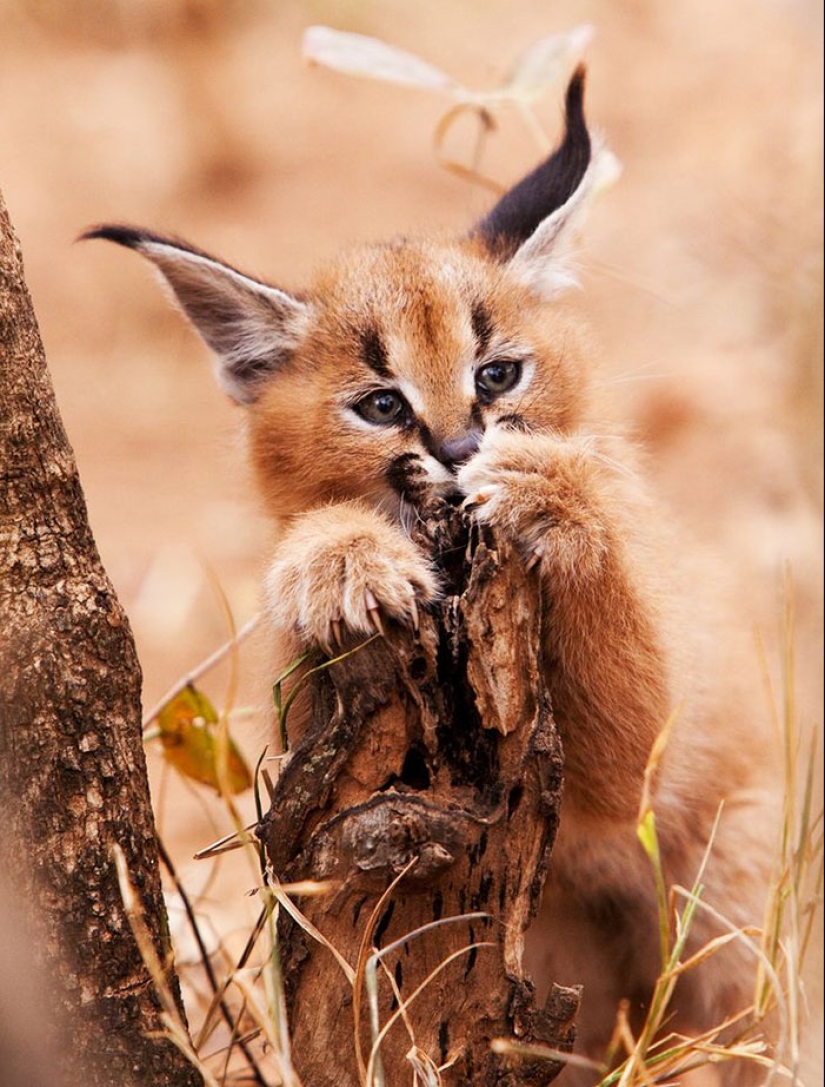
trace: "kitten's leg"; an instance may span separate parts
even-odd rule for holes
[[[280,540],[265,582],[269,614],[277,628],[295,633],[301,645],[317,644],[330,650],[340,643],[346,631],[368,635],[382,631],[387,618],[417,626],[419,604],[426,604],[437,597],[437,581],[428,560],[396,524],[358,501],[334,503],[296,516]]]
[[[653,741],[670,713],[664,652],[658,636],[652,600],[642,587],[644,575],[625,543],[638,527],[633,521],[641,501],[631,477],[591,439],[493,429],[487,432],[478,453],[459,471],[458,482],[479,519],[520,540],[526,562],[541,571],[548,677],[555,716],[564,740],[567,820],[575,813],[597,821],[635,818],[643,775]]]

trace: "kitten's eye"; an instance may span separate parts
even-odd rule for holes
[[[361,417],[370,422],[379,425],[400,422],[406,413],[406,403],[400,395],[392,390],[377,390],[360,400],[354,405],[354,409]]]
[[[521,365],[516,361],[502,360],[489,363],[479,369],[476,374],[475,379],[477,391],[484,397],[488,398],[500,395],[508,391],[518,382],[521,372]]]

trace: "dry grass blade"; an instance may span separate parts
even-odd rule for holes
[[[659,848],[654,812],[652,805],[653,782],[680,710],[678,706],[671,714],[656,738],[649,754],[644,773],[642,792],[637,820],[637,835],[650,861],[655,881],[658,909],[659,926],[660,958],[663,971],[666,970],[670,952],[670,934],[671,924],[667,891]]]
[[[396,47],[376,38],[359,34],[339,31],[323,26],[312,26],[305,31],[302,48],[303,55],[307,60],[348,75],[398,84],[417,89],[445,94],[451,97],[465,97],[471,94],[450,76],[411,52]]]
[[[414,1045],[405,1056],[413,1068],[415,1087],[440,1087],[442,1081],[440,1073],[445,1069],[436,1066],[429,1056],[418,1047]]]
[[[550,1047],[535,1043],[531,1044],[519,1042],[511,1038],[500,1037],[492,1040],[490,1044],[493,1052],[504,1055],[510,1055],[530,1059],[537,1059],[563,1063],[570,1066],[577,1067],[603,1075],[607,1070],[605,1064],[590,1059],[579,1054],[567,1052]]]
[[[670,715],[655,739],[648,757],[644,773],[642,791],[637,819],[637,823],[642,823],[647,813],[652,810],[653,782],[674,726],[681,712],[681,706],[677,706]]]
[[[362,1086],[366,1080],[366,1063],[363,1056],[360,1038],[361,1008],[366,969],[372,937],[379,918],[400,882],[414,866],[417,862],[417,858],[413,858],[398,875],[382,894],[371,912],[361,938],[353,986],[353,1014],[354,1048]]]
[[[781,1069],[780,1055],[788,1043],[788,1031],[789,1027],[788,1006],[786,995],[776,969],[760,945],[750,936],[746,930],[737,926],[716,909],[698,897],[695,893],[677,885],[673,891],[711,916],[722,927],[726,928],[733,938],[738,940],[749,950],[764,972],[772,988],[772,995],[777,1007],[780,1023],[780,1034],[777,1046],[777,1054],[771,1064],[773,1074]]]
[[[275,1064],[281,1087],[301,1087],[301,1083],[292,1065],[288,1052],[284,1052],[282,1035],[272,1015],[271,1007],[262,1006],[258,988],[245,976],[238,974],[234,979],[234,983],[243,994],[247,1011],[269,1043],[269,1052]],[[255,970],[252,981],[257,981],[257,972]]]
[[[256,614],[235,633],[234,629],[230,638],[192,670],[178,680],[148,712],[144,715],[142,723],[144,730],[151,724],[166,705],[189,686],[194,685],[205,674],[220,663],[230,652],[237,651],[238,646],[255,630],[261,619],[260,615]]]
[[[277,1053],[282,1071],[283,1087],[297,1087],[299,1080],[292,1063],[291,1044],[282,969],[281,965],[277,931],[279,912],[279,904],[269,887],[265,886],[263,891],[265,899],[266,917],[266,925],[269,937],[269,954],[263,970],[263,974],[273,1047]]]
[[[400,988],[392,972],[382,958],[380,964],[386,979],[393,993],[395,1000],[399,1007],[403,1007],[403,997],[401,993]],[[410,1019],[405,1010],[402,1015],[402,1020],[406,1029],[412,1045],[410,1052],[416,1050],[425,1057],[427,1056],[417,1047],[416,1043],[414,1030]],[[428,1057],[425,1062],[432,1065]]]
[[[764,644],[757,634],[757,648],[775,729],[783,755],[784,799],[776,867],[766,909],[755,998],[756,1014],[763,1019],[777,1001],[782,1022],[782,1038],[792,1078],[797,1078],[801,1052],[802,1012],[800,1005],[802,970],[815,920],[820,911],[823,868],[822,811],[814,812],[816,734],[812,729],[808,744],[803,743],[796,704],[796,669],[794,591],[790,570],[786,568],[781,633],[781,690],[777,693],[771,680]],[[776,977],[781,977],[784,984],[778,987]]]
[[[168,983],[166,969],[159,959],[145,920],[142,904],[134,889],[124,854],[121,848],[115,844],[113,853],[121,895],[129,923],[144,963],[149,973],[162,1008],[162,1020],[166,1029],[165,1035],[202,1074],[206,1087],[219,1087],[218,1083],[197,1055],[192,1045],[187,1028]]]
[[[491,920],[491,915],[482,911],[478,911],[442,918],[422,925],[394,941],[382,949],[375,951],[371,957],[377,960],[404,947],[408,943],[430,932],[446,925],[477,920]]]
[[[637,834],[652,864],[658,899],[662,970],[655,984],[646,1018],[638,1038],[634,1038],[629,1024],[627,1003],[618,1008],[616,1025],[605,1063],[610,1066],[619,1049],[623,1048],[628,1056],[617,1069],[603,1078],[602,1087],[635,1087],[639,1084],[650,1085],[655,1081],[650,1065],[658,1066],[657,1074],[661,1075],[662,1055],[657,1052],[658,1038],[665,1021],[680,971],[682,957],[702,890],[702,883],[717,831],[721,812],[720,806],[688,901],[682,914],[675,909],[676,890],[672,889],[669,896],[666,892],[653,810],[648,802],[642,805]],[[646,778],[649,785],[664,749],[671,719],[651,752]]]
[[[253,1080],[262,1087],[266,1087],[265,1081],[252,1053],[243,1038],[236,1038],[237,1028],[237,1017],[234,1021],[228,1006],[219,991],[219,985],[206,947],[204,943],[192,904],[169,855],[162,842],[158,836],[157,842],[161,860],[169,874],[183,903],[192,933],[195,939],[203,968],[213,994],[213,999],[219,1008],[222,1016],[231,1033],[232,1041],[227,1048],[226,1061],[230,1059],[235,1041],[241,1050],[251,1071]]]
[[[266,919],[266,911],[262,910],[240,956],[236,965],[227,975],[219,987],[205,1016],[196,1040],[196,1048],[199,1050],[211,1033],[212,1022],[217,1013],[220,1001],[241,970],[245,968],[257,942],[265,927]]]
[[[353,648],[336,656],[332,656],[307,670],[301,674],[285,699],[283,695],[283,683],[299,669],[303,664],[317,655],[317,650],[311,649],[294,660],[283,673],[278,676],[273,685],[273,700],[278,720],[279,733],[284,752],[288,750],[287,718],[292,705],[302,688],[309,682],[312,677],[347,659],[367,646],[382,635],[374,634]]]
[[[356,972],[341,954],[293,902],[286,886],[280,884],[270,872],[268,879],[268,885],[271,892],[280,904],[300,928],[318,943],[329,950],[341,968],[350,985],[354,985]],[[328,893],[339,888],[337,884],[303,881],[303,883],[291,885],[289,889],[294,893],[301,893],[301,888],[311,887],[314,894]]]
[[[256,821],[228,834],[205,848],[193,854],[193,858],[197,860],[209,859],[219,855],[233,851],[254,843],[251,833],[258,824]]]
[[[347,75],[383,81],[446,96],[454,102],[440,118],[434,133],[434,148],[440,165],[456,176],[500,194],[505,187],[481,172],[480,161],[484,138],[495,128],[493,112],[508,107],[514,109],[529,130],[541,154],[548,155],[550,142],[532,107],[547,90],[561,83],[569,70],[580,57],[593,35],[592,27],[584,25],[565,33],[542,38],[523,51],[511,65],[506,77],[497,87],[484,91],[472,91],[422,58],[378,39],[321,26],[310,27],[304,34],[303,53],[308,60]],[[468,111],[476,115],[480,124],[473,164],[468,167],[445,152],[445,141],[456,120]]]
[[[433,133],[433,144],[439,165],[461,180],[484,187],[498,197],[506,191],[506,186],[491,177],[484,175],[480,169],[481,154],[485,137],[495,129],[495,123],[489,111],[478,103],[462,102],[452,107],[442,115]],[[447,136],[460,116],[467,113],[477,118],[479,126],[473,164],[469,167],[458,161],[447,154],[444,147]]]
[[[569,69],[582,55],[594,36],[596,30],[591,26],[584,24],[564,33],[551,35],[537,41],[525,49],[512,64],[502,86],[503,91],[526,102],[538,100],[549,88],[559,85]]]
[[[439,919],[416,929],[371,955],[369,949],[373,933],[380,917],[398,885],[417,862],[415,857],[399,874],[382,895],[371,912],[360,943],[358,960],[353,989],[353,1011],[354,1045],[362,1084],[368,1084],[368,1064],[364,1061],[360,1038],[362,995],[365,989],[369,999],[371,1032],[374,1040],[380,1032],[380,1020],[377,1001],[376,963],[382,962],[384,956],[402,948],[407,943],[430,931],[448,924],[488,918],[488,914],[480,912]],[[376,1069],[376,1084],[380,1087],[382,1073],[379,1053],[374,1062]],[[406,1007],[398,994],[399,1010]]]
[[[260,1037],[263,1033],[260,1027],[255,1027],[243,1035],[233,1040],[227,1045],[221,1047],[207,1054],[202,1055],[203,1061],[210,1061],[226,1055],[232,1048],[237,1040],[237,1044],[251,1042]]]
[[[489,941],[479,941],[461,948],[447,956],[438,964],[393,1013],[374,1038],[367,1069],[366,1081],[367,1087],[383,1087],[383,1081],[379,1081],[374,1074],[381,1045],[391,1028],[440,973],[452,962],[466,954],[485,947],[496,948],[496,943]],[[372,957],[367,967],[367,977],[375,976],[375,964],[389,948]]]
[[[690,971],[709,959],[724,947],[731,943],[740,939],[743,935],[752,937],[761,935],[761,931],[755,927],[748,927],[726,933],[712,939],[698,951],[685,961],[678,964],[672,968],[674,975],[682,974]]]

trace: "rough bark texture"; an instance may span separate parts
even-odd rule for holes
[[[550,1082],[560,1069],[554,1062],[497,1056],[489,1041],[502,1036],[569,1050],[578,991],[555,987],[544,1009],[535,1008],[532,986],[522,967],[523,934],[536,908],[557,823],[561,792],[562,754],[541,677],[538,586],[522,564],[491,538],[467,540],[467,526],[458,512],[444,509],[428,523],[428,539],[453,588],[437,617],[425,617],[418,638],[399,630],[371,643],[322,674],[316,684],[313,720],[278,783],[270,812],[260,830],[276,877],[289,881],[307,878],[335,880],[339,889],[329,897],[303,899],[300,908],[354,967],[379,897],[412,859],[415,864],[381,907],[366,946],[386,947],[429,922],[469,913],[486,915],[444,925],[404,942],[383,960],[403,1000],[451,953],[487,940],[494,946],[465,950],[434,978],[389,1031],[380,1051],[387,1086],[411,1082],[410,1050],[444,1068],[441,1082],[450,1087],[531,1087]],[[286,917],[280,927],[295,1065],[306,1087],[353,1087],[360,1082],[355,1051],[353,990],[330,953]],[[381,970],[377,1011],[382,1026],[398,1006],[397,994]],[[358,1017],[364,1068],[370,1049],[368,998],[362,995]]]
[[[169,954],[140,724],[140,671],[129,626],[99,560],[89,527],[75,462],[56,407],[35,317],[24,281],[19,247],[0,197],[0,813],[3,819],[3,868],[18,903],[29,914],[35,936],[28,961],[48,981],[49,1003],[30,1012],[62,1024],[61,1061],[48,1081],[97,1085],[188,1085],[202,1082],[173,1045],[145,1036],[161,1026],[156,998],[123,908],[112,853],[115,843],[123,850],[162,958]],[[44,1083],[34,1071],[28,1083]]]

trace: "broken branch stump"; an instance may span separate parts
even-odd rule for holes
[[[418,636],[399,630],[373,641],[315,677],[313,719],[278,781],[270,811],[259,829],[274,876],[281,881],[331,880],[336,888],[330,895],[300,899],[297,905],[354,969],[354,986],[330,952],[284,914],[279,925],[280,946],[290,1017],[292,1059],[305,1087],[348,1087],[373,1082],[390,1086],[411,1082],[411,1065],[438,1067],[444,1087],[531,1087],[549,1083],[561,1069],[559,1063],[493,1052],[491,1040],[503,1037],[564,1050],[571,1049],[578,991],[554,987],[544,1008],[538,1009],[522,964],[524,932],[536,910],[558,821],[562,783],[562,754],[542,676],[538,583],[510,547],[469,527],[460,512],[447,508],[429,526],[429,540],[450,587],[436,616],[425,616]],[[378,988],[372,997],[365,988],[365,962],[374,948],[384,949],[374,964]],[[374,1036],[385,1029],[380,1047],[371,1053]]]

